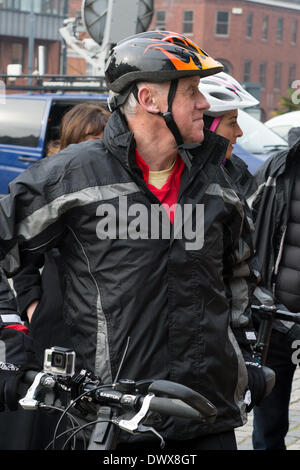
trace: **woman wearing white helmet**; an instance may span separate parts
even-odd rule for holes
[[[250,94],[232,77],[224,72],[221,72],[201,79],[199,88],[210,104],[210,108],[204,112],[204,127],[228,139],[229,141],[228,148],[223,163],[237,187],[241,196],[245,196],[253,187],[253,178],[249,171],[245,162],[236,156],[233,157],[233,149],[236,142],[237,138],[242,136],[243,132],[238,123],[238,110],[257,105],[259,102]]]
[[[201,79],[199,89],[205,96],[210,105],[209,109],[205,111],[204,116],[205,127],[228,139],[230,142],[226,155],[226,159],[231,158],[234,144],[237,138],[244,135],[237,121],[239,109],[256,106],[259,102],[250,94],[231,76],[223,72],[217,74],[207,77]]]

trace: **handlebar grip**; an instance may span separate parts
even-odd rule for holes
[[[202,414],[206,418],[210,418],[215,419],[217,412],[216,407],[204,396],[188,387],[181,384],[165,380],[157,380],[152,383],[148,388],[149,392],[153,392],[157,397],[157,395],[166,396],[170,398],[176,398],[188,405]]]
[[[268,314],[268,317],[265,319],[281,319],[286,321],[290,321],[295,323],[300,324],[300,313],[296,313],[288,311],[278,309],[276,306],[256,305],[251,305],[251,309],[254,310],[259,311],[262,315],[264,314]]]
[[[170,416],[174,416],[183,418],[188,419],[199,422],[209,422],[211,423],[215,421],[216,415],[208,417],[204,417],[200,412],[178,399],[167,398],[163,397],[153,397],[150,403],[149,409],[158,413]]]
[[[300,314],[298,313],[287,312],[283,310],[277,310],[275,317],[276,318],[288,321],[291,321],[295,323],[300,324]]]

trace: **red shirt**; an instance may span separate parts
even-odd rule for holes
[[[175,216],[174,210],[170,211],[171,206],[177,203],[182,172],[184,168],[184,163],[181,157],[178,156],[175,164],[171,174],[168,178],[165,184],[160,189],[154,186],[148,182],[149,178],[149,167],[136,150],[136,163],[142,170],[144,179],[149,189],[159,200],[164,207],[169,216],[172,224]]]

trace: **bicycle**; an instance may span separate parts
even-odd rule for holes
[[[300,313],[294,313],[287,311],[282,310],[275,306],[267,306],[262,304],[260,305],[251,305],[251,309],[254,311],[259,312],[260,325],[258,331],[257,340],[254,347],[254,355],[257,360],[261,365],[265,364],[268,352],[269,345],[274,319],[281,319],[286,321],[290,321],[295,323],[300,324]]]
[[[89,450],[112,450],[116,448],[118,437],[120,430],[133,434],[152,433],[159,439],[161,450],[165,445],[164,440],[154,427],[144,422],[154,413],[184,418],[196,421],[213,423],[217,415],[217,411],[214,405],[201,394],[181,384],[165,380],[152,380],[148,379],[136,381],[125,379],[115,380],[113,384],[102,384],[100,378],[85,370],[75,373],[75,352],[68,349],[55,347],[45,351],[44,370],[39,372],[35,371],[27,371],[22,383],[31,384],[23,398],[18,401],[24,410],[33,410],[38,408],[53,409],[61,412],[52,440],[45,449],[54,449],[58,440],[65,439],[60,450],[69,449],[76,449],[78,435],[93,425],[93,429],[88,446],[83,433],[83,448]],[[88,423],[80,424],[75,416],[71,412],[73,407],[78,407],[86,402],[98,405],[97,419]],[[59,434],[59,427],[65,415],[69,417],[71,426]],[[68,405],[58,406],[57,402],[61,393],[69,395]]]

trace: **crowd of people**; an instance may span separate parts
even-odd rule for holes
[[[135,379],[166,379],[185,385],[207,397],[218,410],[215,423],[200,423],[180,418],[163,416],[155,429],[165,438],[167,450],[237,450],[234,429],[246,423],[248,413],[254,409],[253,449],[284,449],[288,423],[289,400],[295,365],[291,363],[292,341],[300,338],[299,326],[291,322],[275,321],[266,365],[259,364],[253,352],[261,319],[252,315],[251,304],[283,305],[286,310],[299,312],[298,260],[300,221],[300,174],[297,163],[298,142],[287,152],[277,154],[261,166],[255,175],[250,174],[245,163],[233,154],[235,141],[243,132],[238,123],[238,110],[259,104],[234,78],[224,73],[222,65],[184,35],[165,31],[150,31],[124,39],[111,50],[106,62],[105,77],[109,91],[109,111],[97,105],[80,104],[72,108],[63,118],[59,140],[50,144],[47,157],[24,172],[10,184],[8,195],[0,200],[0,260],[2,269],[0,287],[0,361],[3,365],[0,375],[0,434],[5,427],[6,438],[0,442],[4,449],[39,449],[46,445],[53,422],[45,413],[29,415],[18,409],[18,397],[12,384],[19,371],[5,370],[5,363],[42,365],[44,349],[51,346],[69,346],[76,351],[76,367],[87,369],[101,377],[102,383],[113,383],[128,339],[130,343],[122,371],[125,377]],[[158,441],[148,434],[134,436],[120,432],[117,449],[159,449]],[[153,238],[149,221],[155,210],[159,212],[159,235]],[[137,207],[148,215],[136,221]],[[192,206],[190,219],[178,216]],[[191,235],[202,240],[200,245],[191,243]],[[10,352],[27,352],[22,360]],[[12,278],[15,296],[5,278]],[[169,237],[163,236],[165,225],[170,227]],[[114,230],[108,230],[107,224],[114,220]],[[91,408],[89,418],[98,412]]]

